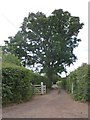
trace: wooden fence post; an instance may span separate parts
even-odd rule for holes
[[[73,93],[73,81],[72,83],[72,95]]]
[[[43,87],[43,82],[41,82],[41,94],[44,94]]]

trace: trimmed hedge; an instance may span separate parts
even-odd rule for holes
[[[85,102],[83,101],[90,101],[89,90],[90,90],[90,86],[87,85],[90,85],[90,83],[89,76],[90,72],[88,72],[88,67],[90,67],[89,65],[84,64],[76,70],[70,73],[71,74],[67,77],[66,84],[66,88],[69,93],[72,94],[75,100],[81,101]],[[73,84],[73,94],[72,91],[72,82]]]
[[[5,61],[2,65],[2,103],[3,105],[11,103],[19,103],[25,101],[30,100],[33,95],[34,89],[33,85],[31,84],[41,84],[42,81],[47,87],[48,89],[50,85],[49,82],[48,78],[44,76],[40,76],[40,74],[34,73],[31,71],[23,67],[15,65],[16,64],[5,63]]]
[[[5,63],[3,63],[2,68],[2,104],[5,104],[3,105],[10,103],[17,103],[28,100],[32,97],[33,93],[33,88],[31,84],[30,79],[32,72],[29,70],[28,70],[23,67],[17,66],[13,64]]]

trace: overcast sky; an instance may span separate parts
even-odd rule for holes
[[[4,43],[3,41],[8,39],[9,36],[14,36],[16,34],[20,27],[24,17],[27,17],[29,12],[35,12],[35,13],[39,11],[45,13],[46,15],[50,15],[52,11],[54,11],[56,9],[60,9],[60,8],[71,13],[71,15],[80,17],[80,21],[84,23],[85,24],[83,28],[84,29],[81,29],[78,37],[81,38],[82,42],[81,41],[77,49],[75,49],[74,53],[75,53],[78,59],[76,63],[74,63],[74,66],[72,66],[67,70],[71,71],[78,67],[79,66],[83,63],[88,63],[88,0],[0,0],[0,45],[3,45]]]

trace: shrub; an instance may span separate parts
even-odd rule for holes
[[[56,84],[58,87],[62,87],[62,81],[57,81]]]
[[[30,77],[32,73],[31,71],[26,69],[23,67],[17,66],[13,64],[5,63],[3,63],[2,68],[2,102],[3,104],[7,104],[12,102],[17,103],[28,100],[32,97],[33,93],[33,88],[30,81]]]
[[[6,54],[2,55],[2,61],[3,63],[7,63],[14,64],[20,66],[21,65],[20,61],[17,56],[16,56],[13,54]]]
[[[31,79],[32,84],[36,85],[40,85],[42,81],[43,82],[44,86],[45,84],[48,89],[50,85],[48,78],[45,76],[41,76],[41,75],[37,73],[33,73]]]
[[[90,72],[88,72],[88,65],[84,64],[76,70],[70,73],[71,74],[67,77],[66,84],[67,91],[72,94],[73,94],[74,99],[76,100],[83,101],[89,101],[90,98],[89,95],[90,86],[87,85],[90,83],[89,80],[89,75],[88,75]],[[72,82],[74,86],[73,87],[73,93],[72,92],[72,88],[71,90],[72,86]]]
[[[14,64],[7,63],[3,63],[2,66],[2,103],[3,105],[11,103],[18,103],[24,101],[30,100],[33,94],[34,90],[34,88],[32,84],[41,84],[42,81],[47,87],[48,89],[49,87],[49,81],[47,77],[45,76],[40,76],[40,74],[34,73],[33,72],[29,70],[24,68],[25,67],[18,66]]]
[[[66,79],[68,78],[64,77],[66,78],[61,78],[62,82],[62,88],[65,89],[66,89]]]
[[[73,89],[75,92],[75,90],[77,86],[77,82],[76,79],[77,81],[75,70],[73,73],[72,71],[68,77],[67,76],[66,83],[66,88],[69,93],[73,92],[72,91],[72,82],[74,85]]]

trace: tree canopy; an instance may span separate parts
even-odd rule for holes
[[[78,38],[78,34],[80,30],[83,26],[85,24],[81,23],[79,17],[73,16],[67,11],[63,11],[62,9],[57,9],[59,10],[54,10],[50,16],[46,16],[45,14],[41,12],[33,13],[29,13],[28,17],[25,17],[20,29],[14,37],[9,37],[10,41],[8,44],[8,51],[16,55],[21,59],[25,67],[27,65],[32,66],[33,64],[33,67],[40,68],[40,72],[46,73],[49,78],[54,74],[62,73],[63,71],[66,72],[66,66],[69,66],[75,62],[77,58],[73,52],[74,48],[76,48],[81,40],[81,39]]]

